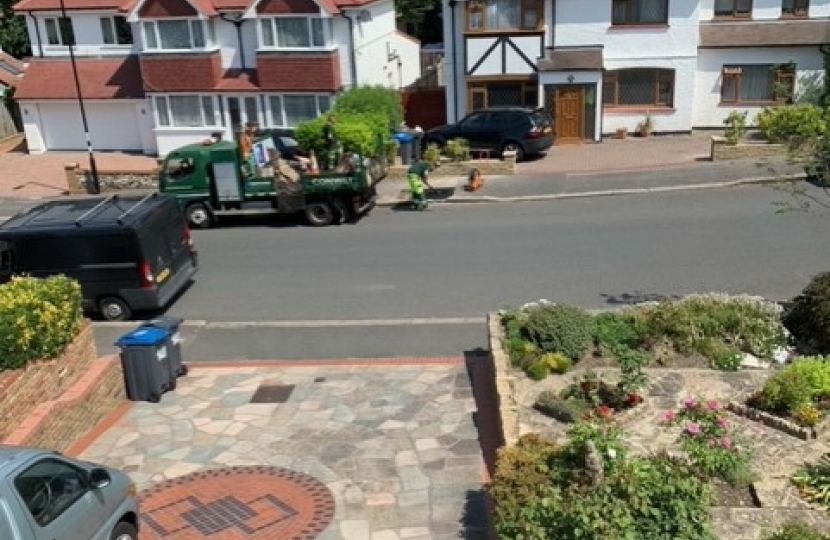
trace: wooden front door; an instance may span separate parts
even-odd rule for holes
[[[555,114],[554,122],[556,143],[569,143],[578,142],[583,139],[584,127],[584,86],[561,86],[556,88],[554,108]]]

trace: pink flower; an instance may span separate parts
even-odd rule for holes
[[[671,422],[675,419],[676,415],[674,411],[670,410],[666,411],[662,414],[662,421],[665,422]]]
[[[728,449],[732,447],[732,442],[730,438],[728,437],[723,437],[721,440],[721,446],[724,448]]]
[[[728,424],[728,420],[727,418],[723,416],[719,416],[717,419],[717,423],[719,427],[725,428]]]
[[[699,424],[694,422],[690,422],[686,427],[686,431],[691,435],[695,435],[699,434],[701,430]]]
[[[697,400],[693,397],[689,397],[684,400],[683,404],[686,409],[692,409],[696,407],[697,405]]]
[[[717,401],[715,400],[711,400],[707,402],[707,407],[711,410],[717,410],[719,409],[719,405]]]

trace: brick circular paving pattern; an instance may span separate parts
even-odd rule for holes
[[[197,472],[163,482],[140,494],[141,540],[314,540],[331,522],[334,515],[334,499],[327,487],[311,476],[291,470],[275,467],[256,466],[223,468]]]

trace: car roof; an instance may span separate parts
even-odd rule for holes
[[[29,460],[35,457],[46,455],[55,455],[58,453],[53,451],[39,448],[31,447],[7,445],[0,445],[0,471],[10,467],[15,467],[21,463]]]
[[[499,111],[497,112],[512,111],[521,112],[531,114],[539,110],[534,108],[515,106],[493,106],[495,107],[490,107],[479,109],[473,112]]]

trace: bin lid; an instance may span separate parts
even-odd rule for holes
[[[413,134],[404,132],[397,132],[392,137],[400,143],[407,143],[412,142],[415,138]]]
[[[164,342],[167,337],[167,332],[162,329],[151,327],[141,327],[120,337],[115,344],[122,347],[129,346],[138,346],[155,345]]]

